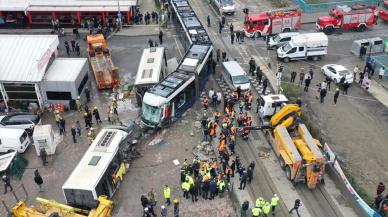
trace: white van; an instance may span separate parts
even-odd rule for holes
[[[240,87],[242,91],[246,91],[250,89],[250,82],[245,72],[239,64],[235,61],[229,61],[227,62],[223,62],[223,67],[224,79],[230,88],[235,89],[238,87]]]
[[[23,153],[32,142],[31,138],[30,138],[25,130],[21,129],[1,128],[0,129],[0,152],[6,153],[7,152],[12,151],[16,151],[20,153]]]
[[[267,44],[267,49],[276,49],[283,46],[285,44],[290,41],[292,36],[295,36],[301,34],[298,32],[287,32],[285,33],[280,33],[274,36],[269,38],[269,40]]]
[[[233,15],[235,12],[236,7],[235,6],[234,0],[210,0],[210,2],[214,4],[220,11],[221,14],[224,14]]]

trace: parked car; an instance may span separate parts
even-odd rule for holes
[[[332,79],[333,82],[338,83],[339,83],[342,77],[345,77],[345,81],[347,81],[350,85],[353,81],[353,75],[351,71],[350,71],[345,67],[341,65],[333,64],[327,64],[322,67],[321,70],[324,75]]]
[[[33,131],[35,125],[40,124],[41,124],[41,119],[38,115],[31,113],[11,113],[11,114],[0,116],[0,127],[10,128],[23,129],[30,135],[32,135]]]

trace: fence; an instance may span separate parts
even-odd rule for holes
[[[382,0],[355,0],[341,1],[322,3],[308,3],[307,4],[305,0],[293,0],[293,2],[299,6],[304,12],[311,13],[315,12],[326,11],[339,5],[353,5],[357,4],[368,5],[379,5],[384,1]]]

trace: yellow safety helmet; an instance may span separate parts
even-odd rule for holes
[[[179,202],[177,198],[176,197],[173,201],[174,204],[177,204]]]

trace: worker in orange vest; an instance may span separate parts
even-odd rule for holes
[[[217,109],[214,113],[215,122],[218,124],[221,114]]]

